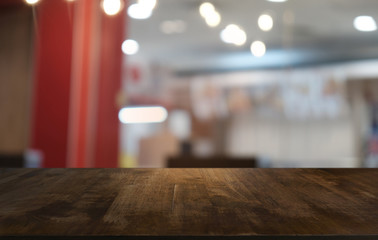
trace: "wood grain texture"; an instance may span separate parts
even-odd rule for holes
[[[196,239],[219,236],[228,237],[232,236],[236,239],[291,239],[290,236],[300,239],[313,235],[315,239],[338,236],[342,239],[378,239],[378,169],[129,169],[0,169],[0,238],[13,239],[17,238],[32,239],[55,236],[74,239],[108,237],[133,239],[138,237],[148,239],[166,236],[166,240],[173,237]]]

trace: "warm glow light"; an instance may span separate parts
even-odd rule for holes
[[[199,8],[200,13],[203,18],[205,18],[210,15],[214,12],[215,12],[215,10],[214,6],[210,3],[208,2],[204,2],[206,3],[202,3]]]
[[[122,5],[121,0],[103,0],[102,5],[103,9],[106,14],[111,16],[114,15],[115,15],[120,12]]]
[[[185,32],[186,28],[186,24],[184,21],[180,20],[174,20],[170,21],[163,21],[160,25],[160,29],[163,33],[168,34],[181,33]]]
[[[147,107],[130,107],[122,108],[119,112],[119,119],[122,123],[126,124],[137,123],[155,123],[164,122],[167,118],[168,114],[167,110],[163,107],[159,106],[149,106]]]
[[[139,49],[139,44],[135,40],[127,39],[129,40],[125,40],[122,45],[122,50],[124,54],[129,55],[133,55],[137,53]]]
[[[245,31],[240,28],[239,26],[233,24],[229,24],[224,30],[223,29],[220,35],[222,41],[226,42],[227,43],[234,44],[238,46],[244,45],[246,41],[247,37]]]
[[[266,47],[264,43],[260,41],[256,41],[252,43],[250,49],[252,54],[256,57],[261,57],[265,55],[266,51]]]
[[[160,29],[163,33],[168,34],[176,33],[175,32],[175,23],[172,21],[165,21],[160,24]]]
[[[152,14],[152,9],[144,6],[144,5],[137,4],[133,4],[129,6],[128,10],[128,14],[131,18],[138,19],[145,19],[149,18]]]
[[[26,0],[24,1],[28,4],[33,5],[39,2],[41,0]]]
[[[261,30],[266,31],[270,31],[273,27],[273,20],[271,16],[266,14],[264,14],[260,16],[258,20],[258,25]]]
[[[377,29],[377,25],[374,19],[370,16],[359,16],[354,19],[354,26],[357,30],[365,32],[376,31]]]
[[[214,11],[215,12],[213,12],[206,17],[205,20],[208,25],[208,26],[213,27],[214,27],[218,26],[221,20],[221,17],[219,13]]]

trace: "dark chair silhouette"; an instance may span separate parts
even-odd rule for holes
[[[24,158],[22,154],[0,154],[0,168],[19,168],[23,167],[24,163]]]
[[[246,158],[238,157],[220,156],[202,157],[198,157],[187,155],[182,156],[172,156],[167,159],[167,167],[170,168],[255,168],[257,164],[257,159],[253,157]]]

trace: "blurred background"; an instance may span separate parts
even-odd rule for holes
[[[378,0],[368,0],[165,0],[0,0],[0,167],[265,167],[378,167]]]

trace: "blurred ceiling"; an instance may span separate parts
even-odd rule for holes
[[[138,58],[169,67],[180,74],[191,74],[207,72],[262,68],[278,68],[292,66],[315,64],[353,60],[378,58],[378,32],[361,32],[356,30],[353,25],[354,18],[361,15],[369,15],[378,21],[378,0],[289,0],[280,3],[263,0],[214,0],[210,1],[221,15],[221,21],[219,25],[213,28],[209,27],[199,13],[199,7],[203,1],[193,0],[159,0],[150,18],[143,20],[129,19],[129,38],[139,41],[140,49],[137,55],[129,56],[131,58]],[[247,42],[242,46],[237,46],[224,43],[220,38],[220,33],[228,24],[237,24],[247,33]],[[182,20],[187,27],[183,33],[167,34],[162,32],[159,25],[168,20]],[[250,44],[257,39],[266,43],[267,54],[261,58],[254,57],[250,51]],[[257,22],[260,15],[266,13],[273,17],[274,25],[271,31],[265,32],[259,29]],[[130,0],[130,4],[136,2]]]

